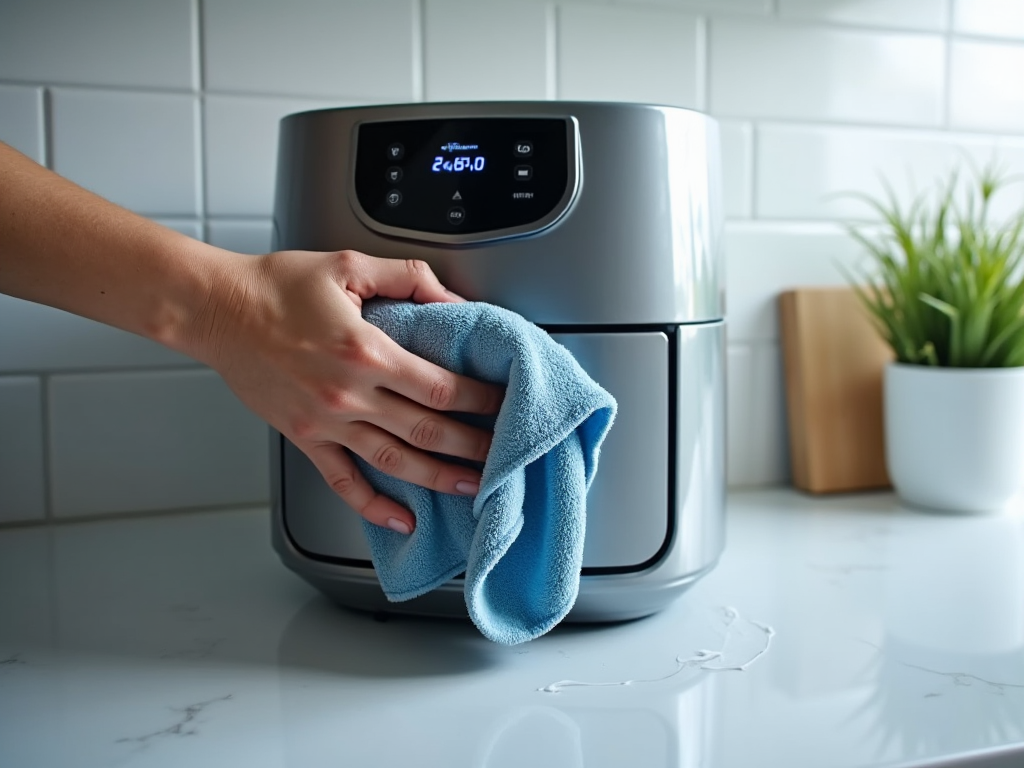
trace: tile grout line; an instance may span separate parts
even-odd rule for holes
[[[753,371],[753,350],[752,343],[748,341],[736,341],[727,339],[725,359],[726,391],[726,436],[728,437],[731,424],[738,423],[739,419],[752,420],[754,401],[753,386],[749,386]],[[727,484],[742,487],[750,482],[754,459],[751,441],[731,441],[727,440],[726,450]],[[729,407],[730,391],[737,400],[735,409]],[[736,370],[745,364],[746,371]],[[740,378],[739,373],[748,374]],[[731,363],[740,363],[733,367]]]
[[[750,211],[750,216],[752,220],[758,219],[758,202],[757,185],[759,180],[759,176],[757,171],[759,150],[759,139],[760,126],[758,122],[752,120],[749,143],[750,155],[750,165],[748,170],[748,174],[750,185],[749,199]]]
[[[50,168],[50,149],[48,139],[48,112],[47,103],[48,99],[47,90],[45,87],[39,89],[39,94],[36,105],[36,117],[38,121],[38,125],[36,135],[41,156],[40,160],[43,167]]]
[[[946,27],[943,38],[944,44],[944,58],[942,114],[942,126],[946,131],[950,131],[951,127],[950,119],[951,115],[952,54],[953,42],[952,35],[954,4],[953,0],[946,0],[946,8],[947,12]]]
[[[43,468],[44,516],[46,523],[52,522],[55,518],[53,481],[54,477],[53,466],[53,456],[52,421],[51,408],[52,400],[50,391],[52,374],[47,373],[39,374],[40,386],[41,426],[41,439],[43,450]]]
[[[199,232],[202,242],[209,242],[208,206],[206,197],[207,142],[205,127],[206,123],[205,78],[205,41],[203,33],[203,0],[192,0],[193,15],[191,37],[193,48],[193,86],[197,100],[194,129],[196,145],[195,166],[196,178],[195,182],[196,206],[199,219]]]
[[[353,105],[373,105],[394,103],[399,96],[396,91],[388,95],[374,95],[343,93],[286,92],[281,91],[232,89],[203,89],[198,93],[244,99],[274,99],[300,101],[321,101],[344,102]],[[47,88],[65,91],[87,91],[131,95],[160,97],[183,96],[195,96],[198,92],[194,86],[170,88],[166,87],[138,85],[127,86],[104,84],[89,84],[33,80],[29,81],[11,80],[0,77],[0,86],[16,88]]]
[[[806,128],[826,130],[855,132],[930,133],[938,137],[951,133],[968,137],[1000,139],[1011,139],[1024,142],[1024,136],[1019,132],[1003,129],[984,130],[976,128],[947,130],[940,122],[933,124],[917,124],[886,122],[857,122],[825,119],[821,118],[747,114],[726,114],[712,115],[720,121],[758,121],[775,127],[794,128]]]
[[[545,97],[549,100],[555,100],[559,99],[558,88],[558,29],[559,20],[558,9],[555,3],[548,3],[545,7]]]
[[[48,86],[44,86],[42,96],[42,128],[43,134],[42,139],[43,165],[50,170],[54,170],[53,101],[52,89]]]
[[[212,506],[176,507],[141,510],[136,509],[117,512],[110,512],[60,517],[55,516],[42,521],[38,520],[13,521],[0,523],[0,532],[19,529],[49,527],[59,527],[69,525],[150,519],[155,518],[180,517],[217,513],[247,511],[262,512],[270,510],[270,500],[252,500]]]
[[[126,375],[152,373],[168,373],[198,371],[211,371],[209,367],[198,362],[194,363],[185,362],[180,364],[159,364],[140,366],[87,367],[73,368],[18,369],[0,370],[0,376],[43,376],[54,377],[58,376],[105,375]]]
[[[426,57],[425,0],[415,0],[412,4],[412,50],[411,54],[412,66],[412,79],[413,101],[422,102],[426,100]]]
[[[706,113],[710,112],[710,102],[709,89],[710,83],[709,32],[710,20],[708,16],[702,15],[697,18],[695,34],[695,59],[696,71],[695,75],[696,85],[695,101],[697,109]]]

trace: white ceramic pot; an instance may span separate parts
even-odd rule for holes
[[[885,370],[884,408],[887,469],[898,495],[910,504],[944,510],[968,512],[1000,510],[1024,490],[1024,368],[960,369],[890,363]]]

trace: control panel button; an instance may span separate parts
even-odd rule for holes
[[[533,143],[530,141],[516,141],[514,149],[514,153],[516,157],[530,157],[533,152]]]
[[[403,175],[403,171],[400,167],[394,166],[387,169],[386,174],[386,179],[392,183],[396,183],[400,181]]]
[[[387,204],[391,207],[395,207],[399,205],[402,201],[402,197],[401,193],[397,190],[392,190],[386,195],[386,200]]]
[[[531,179],[533,175],[533,168],[529,165],[517,165],[514,170],[514,176],[517,181],[527,181]]]
[[[449,223],[456,225],[460,225],[465,222],[466,213],[463,207],[454,207],[449,210],[447,216]]]
[[[389,145],[387,149],[387,156],[389,160],[396,161],[401,160],[404,156],[405,149],[402,144],[397,142]]]

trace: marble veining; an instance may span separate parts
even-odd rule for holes
[[[933,669],[922,665],[901,660],[897,660],[898,664],[903,667],[946,678],[952,681],[954,686],[965,687],[972,687],[975,683],[979,683],[990,688],[999,695],[1004,695],[1007,689],[1019,689],[1024,690],[1024,683],[1018,683],[996,682],[968,672],[946,671]],[[881,654],[886,653],[884,648],[861,637],[860,642],[873,648]],[[929,693],[926,697],[940,696],[940,693]],[[1024,671],[1023,665],[1020,670]]]
[[[115,743],[131,743],[146,746],[155,740],[172,737],[184,737],[195,736],[199,734],[200,716],[207,708],[216,703],[229,701],[233,699],[232,693],[227,695],[195,703],[182,708],[168,708],[180,714],[180,718],[170,726],[141,736],[120,738]]]
[[[900,662],[903,666],[950,679],[955,686],[970,687],[976,682],[990,687],[1000,695],[1005,695],[1007,689],[1024,689],[1024,684],[1000,682],[992,681],[970,673],[962,672],[952,672],[936,670],[907,662]]]

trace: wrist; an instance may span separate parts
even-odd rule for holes
[[[216,367],[231,318],[237,315],[245,305],[257,259],[215,247],[198,241],[189,240],[183,243],[183,253],[173,260],[179,265],[147,322],[144,334],[155,341],[212,367]]]

